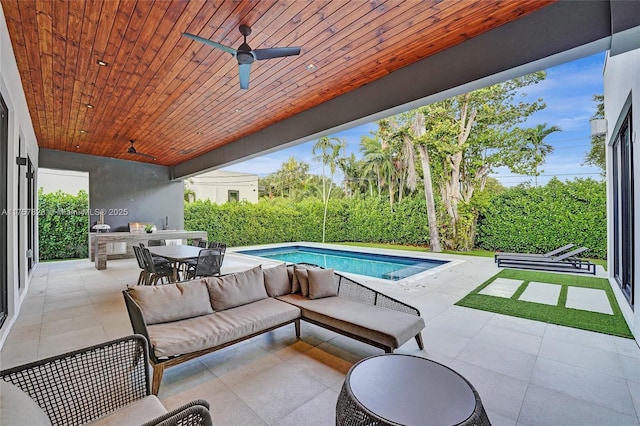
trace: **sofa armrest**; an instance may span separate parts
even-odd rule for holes
[[[194,400],[163,415],[143,424],[142,426],[212,426],[213,424],[210,412],[209,411],[210,408],[208,402],[204,400]]]
[[[381,307],[411,314],[417,316],[421,316],[418,309],[405,303],[391,297],[385,295],[338,273],[334,273],[334,278],[336,282],[338,290],[338,296],[350,300],[362,303]]]
[[[150,341],[148,332],[142,312],[138,305],[129,294],[127,290],[123,290],[123,296],[132,328],[134,334],[143,335],[149,345],[150,345]],[[149,356],[154,363],[157,363],[158,361],[152,349],[149,346]]]
[[[45,412],[54,425],[84,424],[127,405],[135,401],[150,395],[147,343],[144,337],[139,335],[133,335],[1,371],[0,379],[12,383],[30,396]]]

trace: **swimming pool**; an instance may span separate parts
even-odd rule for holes
[[[299,263],[304,262],[314,264],[328,268],[332,268],[338,271],[397,281],[447,263],[447,261],[378,254],[364,253],[341,250],[310,247],[296,246],[237,251],[239,253],[284,261],[292,263]]]

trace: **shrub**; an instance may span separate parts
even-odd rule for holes
[[[39,260],[45,260],[79,258],[88,258],[88,209],[89,205],[87,192],[81,189],[76,196],[61,192],[44,194],[41,189],[38,194],[38,223],[39,245]]]
[[[546,186],[534,188],[520,187],[511,188],[493,199],[489,206],[483,209],[478,225],[476,246],[488,250],[543,253],[568,243],[589,247],[588,257],[606,258],[606,183],[588,179],[578,179],[568,182],[562,182],[554,178]]]

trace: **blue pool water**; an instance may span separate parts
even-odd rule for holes
[[[327,268],[332,268],[338,271],[363,275],[396,281],[447,263],[447,261],[365,253],[299,246],[289,246],[276,248],[238,251],[240,253],[293,263],[299,263],[304,262],[318,265]]]

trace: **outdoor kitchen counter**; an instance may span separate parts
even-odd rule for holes
[[[184,244],[186,239],[192,239],[196,240],[200,239],[207,240],[207,231],[162,230],[159,230],[152,233],[141,232],[143,233],[120,232],[94,233],[89,233],[89,240],[91,256],[91,260],[95,262],[96,269],[102,270],[107,268],[107,243],[126,243],[126,254],[115,255],[120,258],[130,258],[134,256],[131,246],[141,242],[147,244],[148,240],[163,239],[167,240],[176,239],[182,239]]]

